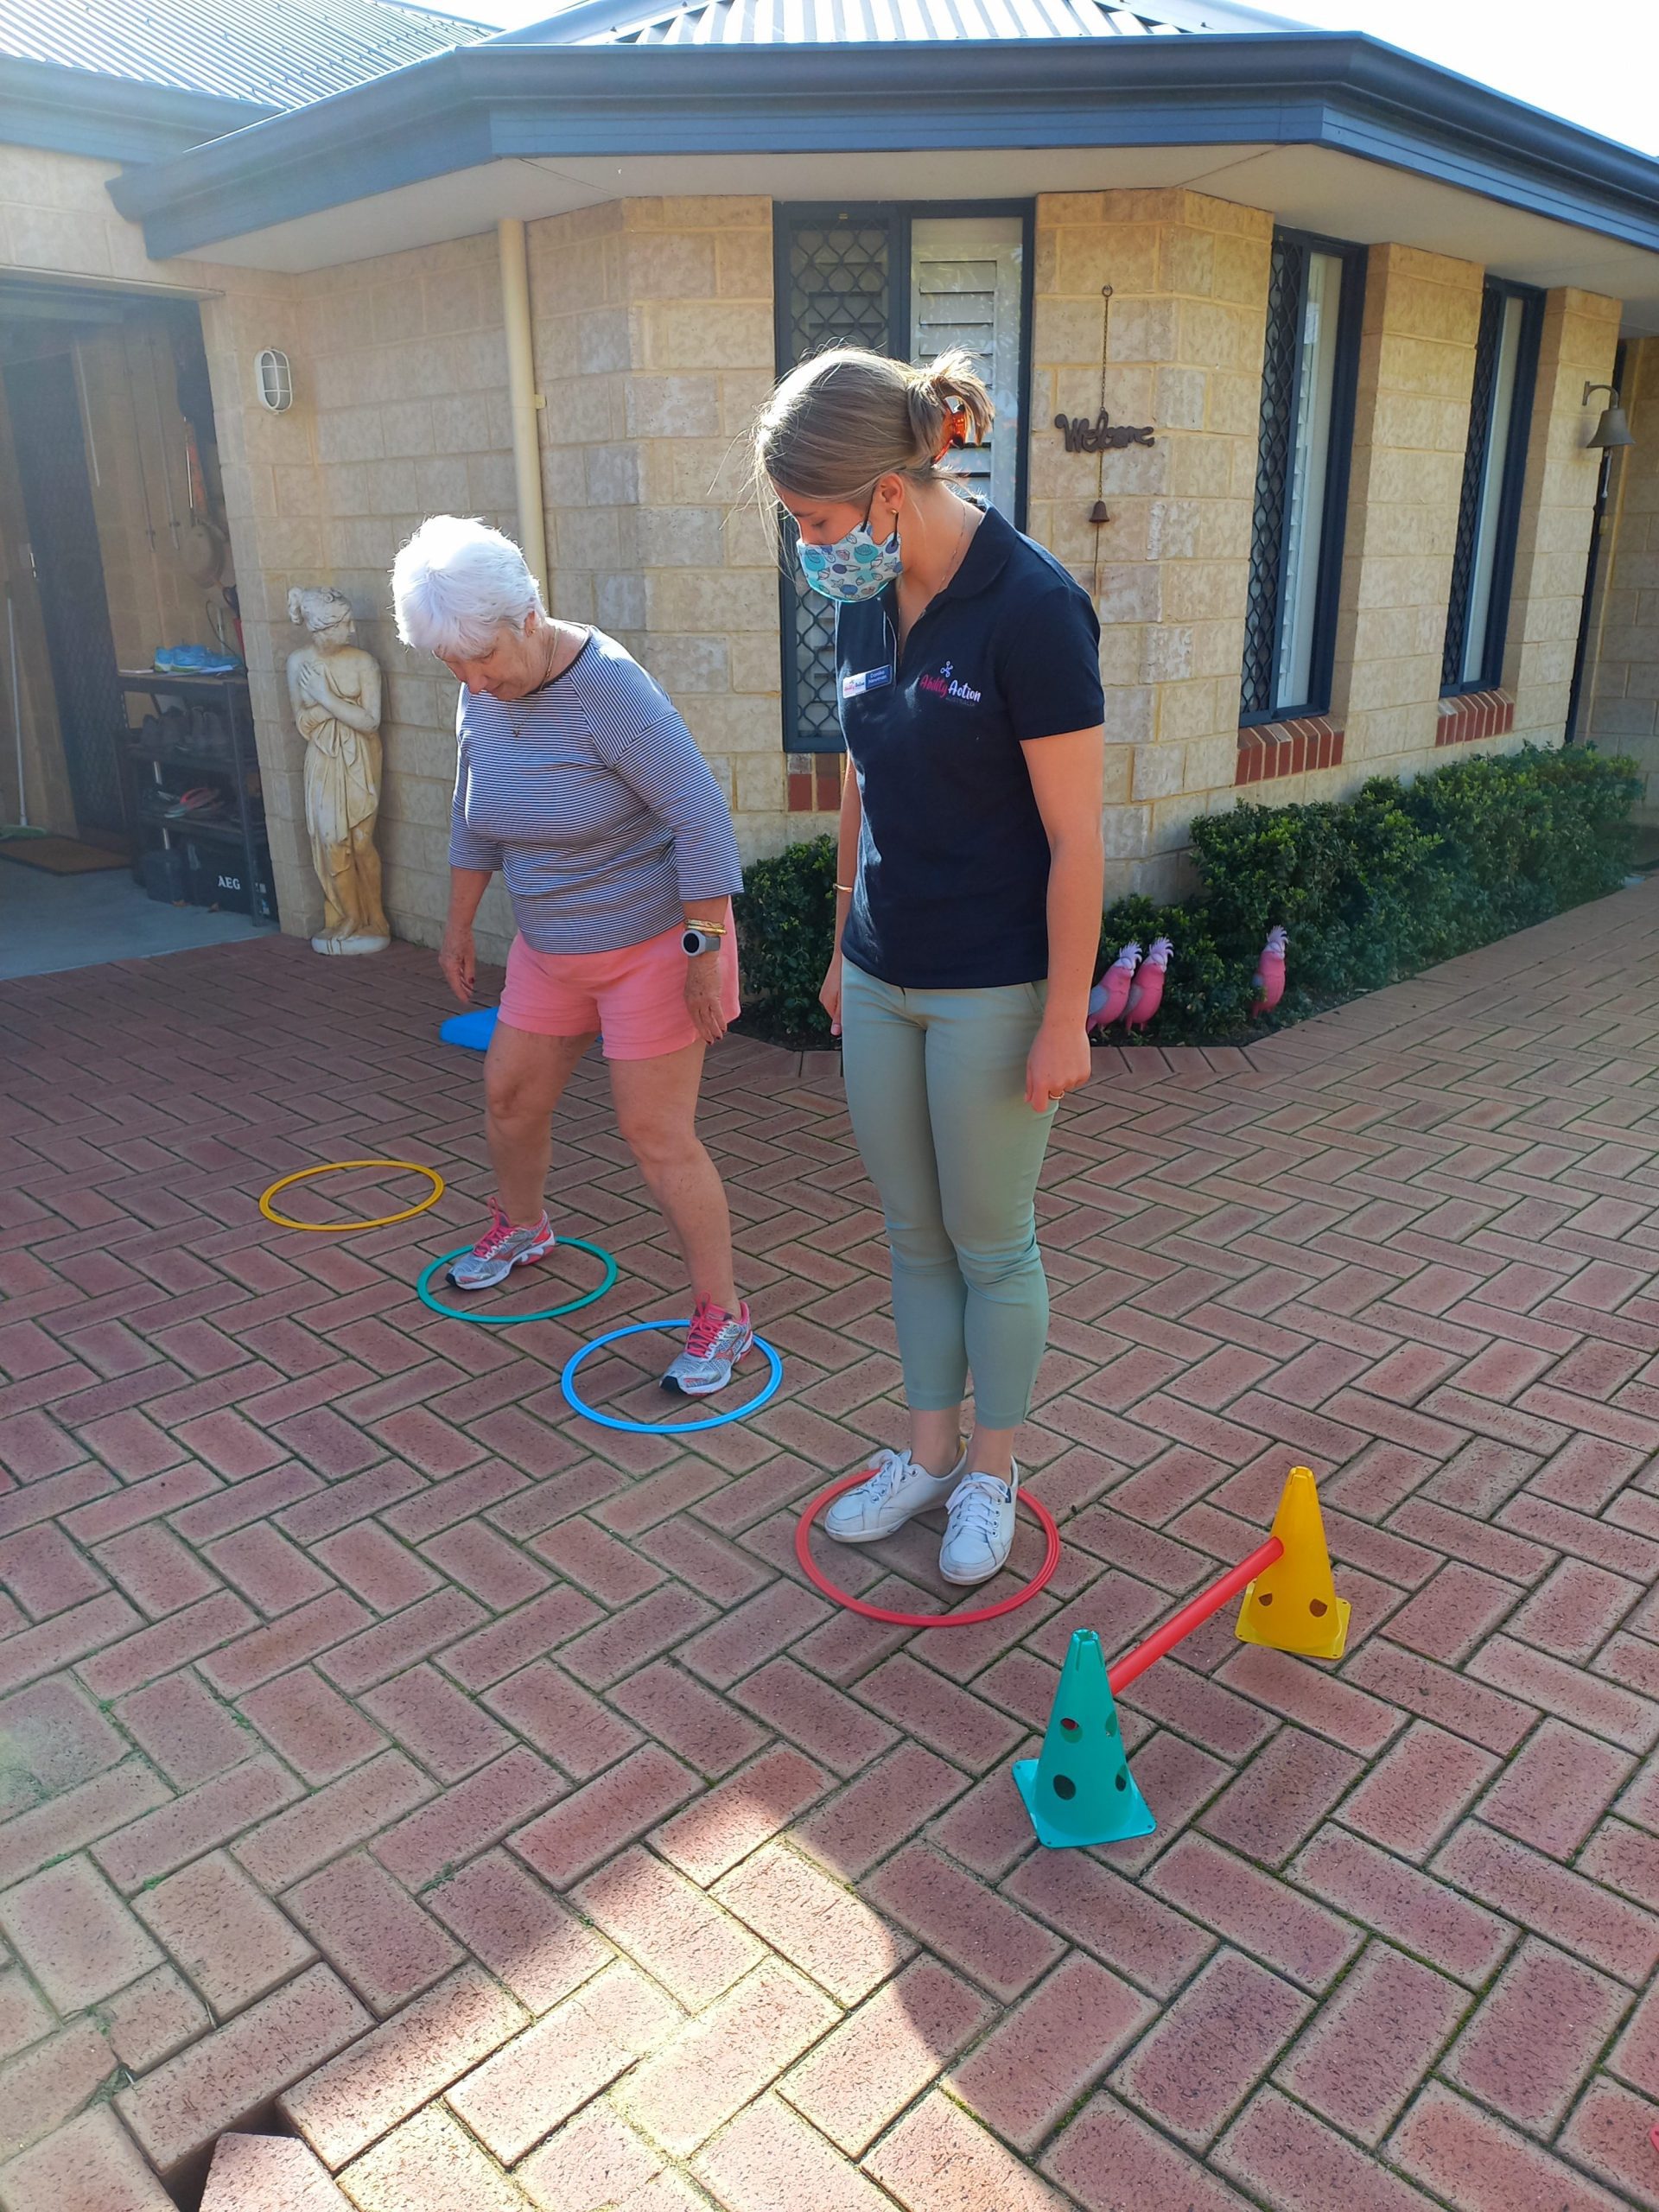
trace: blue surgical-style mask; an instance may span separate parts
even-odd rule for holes
[[[883,544],[876,540],[870,528],[868,518],[841,539],[830,545],[798,544],[798,556],[808,587],[830,601],[850,604],[869,601],[899,576],[903,566],[896,530]]]

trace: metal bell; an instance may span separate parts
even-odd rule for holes
[[[1592,394],[1603,391],[1608,391],[1611,404],[1602,413],[1595,429],[1586,441],[1586,448],[1607,449],[1631,447],[1637,442],[1631,434],[1618,389],[1611,384],[1599,384],[1586,381],[1580,403],[1586,407]]]
[[[1636,442],[1630,429],[1625,410],[1622,405],[1613,405],[1603,410],[1597,426],[1586,442],[1587,447],[1592,448],[1611,448],[1632,447]]]
[[[1107,524],[1111,519],[1104,499],[1097,499],[1093,506],[1089,519],[1091,524],[1097,527]],[[1630,442],[1627,437],[1620,442]]]

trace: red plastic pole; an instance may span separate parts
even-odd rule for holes
[[[1270,1536],[1243,1561],[1190,1601],[1154,1632],[1109,1669],[1109,1683],[1116,1696],[1237,1594],[1259,1573],[1282,1556],[1284,1547],[1280,1538]]]

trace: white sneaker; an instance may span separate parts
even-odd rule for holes
[[[941,1548],[939,1566],[943,1579],[957,1586],[973,1586],[991,1580],[1007,1562],[1014,1540],[1019,1474],[1015,1465],[1007,1482],[978,1472],[968,1474],[950,1497],[947,1526]]]
[[[966,1462],[965,1449],[954,1469],[942,1477],[931,1477],[913,1461],[909,1450],[883,1452],[870,1478],[836,1499],[824,1516],[824,1531],[838,1542],[872,1543],[893,1534],[917,1515],[944,1503],[960,1478]]]

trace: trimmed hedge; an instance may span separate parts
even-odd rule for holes
[[[1629,815],[1640,789],[1633,764],[1577,747],[1460,760],[1408,784],[1373,778],[1351,801],[1269,806],[1246,804],[1194,822],[1192,847],[1201,887],[1188,901],[1166,906],[1139,895],[1118,901],[1103,917],[1101,965],[1126,941],[1168,935],[1176,947],[1151,1037],[1172,1042],[1233,1042],[1378,988],[1617,889],[1630,869],[1634,839]],[[827,836],[751,865],[736,912],[752,1012],[746,1027],[788,1044],[825,1045],[830,1028],[817,998],[833,940],[835,844]],[[1252,1024],[1253,974],[1269,926],[1280,923],[1289,931],[1287,992],[1274,1016]]]

